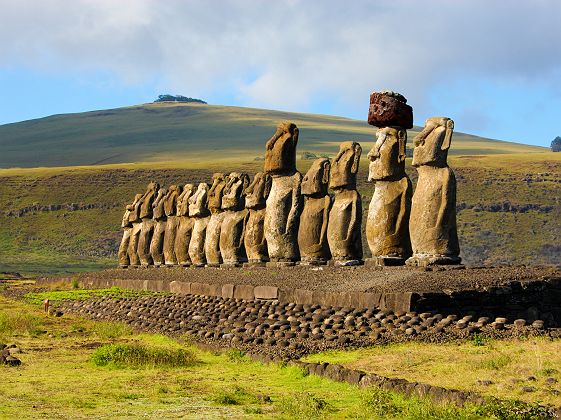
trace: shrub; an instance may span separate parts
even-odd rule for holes
[[[100,321],[95,323],[93,330],[101,339],[115,339],[124,336],[132,334],[132,328],[126,324]]]
[[[323,416],[331,408],[328,402],[321,398],[307,392],[294,394],[289,397],[282,398],[280,401],[280,409],[282,413],[295,418],[315,418]]]
[[[113,344],[99,347],[92,356],[92,362],[97,366],[113,366],[118,368],[131,367],[182,367],[191,366],[199,362],[193,352],[185,349],[173,349],[162,347],[151,347],[140,344]]]

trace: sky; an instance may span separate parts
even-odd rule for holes
[[[119,107],[153,101],[160,93],[178,94],[205,100],[211,104],[240,106],[337,115],[366,121],[370,92],[388,89],[402,93],[413,108],[415,124],[420,125],[430,116],[446,116],[455,120],[456,131],[547,147],[561,129],[561,0],[346,0],[16,0],[0,0],[0,124],[57,114]]]

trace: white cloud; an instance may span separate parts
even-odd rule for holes
[[[401,91],[415,107],[429,107],[431,90],[452,80],[464,77],[532,84],[536,79],[559,92],[560,78],[561,1],[553,0],[514,2],[506,0],[438,1],[389,0],[385,1],[292,0],[288,1],[245,0],[235,1],[133,0],[0,0],[0,66],[20,65],[57,72],[73,72],[85,70],[107,70],[118,74],[125,83],[140,83],[145,80],[159,78],[171,91],[204,98],[224,88],[244,105],[305,109],[317,95],[327,92],[350,114],[362,112],[371,90],[387,88]]]

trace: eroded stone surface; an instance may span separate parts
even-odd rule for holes
[[[182,192],[182,186],[172,185],[169,188],[164,201],[164,208],[167,219],[164,240],[164,248],[163,248],[165,264],[169,266],[178,264],[176,257],[174,247],[175,243],[175,239],[179,222],[176,216],[177,214],[177,209],[178,199]]]
[[[141,265],[146,266],[150,265],[153,263],[150,251],[151,239],[152,239],[154,224],[152,220],[153,212],[153,204],[158,192],[160,185],[156,182],[149,183],[146,191],[141,199],[140,211],[141,225],[140,234],[138,242],[138,255]]]
[[[412,201],[410,232],[413,251],[413,256],[407,261],[407,265],[459,264],[462,260],[458,257],[460,252],[457,234],[456,217],[456,181],[454,173],[447,165],[447,154],[451,143],[454,125],[451,119],[444,117],[435,117],[427,119],[424,130],[415,138],[415,146],[413,158],[413,165],[417,168],[419,176],[415,192]]]
[[[223,192],[227,182],[227,177],[222,173],[215,173],[212,178],[212,184],[208,194],[208,208],[211,214],[206,231],[205,246],[205,253],[208,266],[218,266],[222,263],[222,259],[220,251],[220,232],[224,216],[222,208],[222,204]]]
[[[249,213],[245,206],[245,190],[249,184],[249,178],[247,174],[234,172],[229,175],[222,201],[222,207],[224,214],[220,235],[220,251],[224,264],[229,265],[237,265],[247,261],[244,244],[245,227]]]
[[[406,99],[401,95],[397,93],[389,91],[383,92],[375,92],[370,95],[370,107],[368,117],[368,123],[378,127],[399,126],[408,129],[413,128],[413,111],[411,107],[406,104]]]
[[[256,173],[253,180],[246,190],[245,205],[249,212],[244,237],[244,245],[249,263],[262,263],[268,261],[268,256],[267,245],[264,232],[265,209],[266,203],[271,187],[271,177],[263,172]]]
[[[327,234],[330,251],[336,265],[356,265],[362,260],[362,243],[361,236],[362,208],[361,197],[356,188],[356,175],[358,171],[362,149],[359,143],[349,141],[341,144],[339,152],[332,164],[330,178],[330,187],[334,192],[335,197],[329,215],[329,220]]]
[[[205,183],[200,183],[196,191],[189,200],[189,214],[194,220],[194,222],[191,239],[189,246],[189,254],[192,265],[199,267],[206,265],[205,246],[206,231],[210,215],[207,205],[208,203],[208,185]]]
[[[376,181],[374,193],[370,203],[366,227],[366,235],[373,260],[377,265],[396,265],[405,263],[405,260],[411,256],[411,247],[409,233],[409,222],[412,194],[412,184],[405,172],[406,144],[407,136],[406,129],[399,127],[385,127],[377,130],[377,141],[368,155],[370,161],[368,181]]]
[[[185,184],[182,192],[177,201],[177,212],[178,226],[174,246],[175,256],[178,264],[181,265],[187,266],[191,264],[191,262],[188,251],[192,233],[194,221],[189,214],[189,200],[195,191],[195,188],[193,184]]]
[[[164,247],[164,240],[167,218],[164,208],[164,202],[167,192],[167,188],[160,188],[153,204],[153,213],[154,231],[150,246],[150,251],[154,265],[159,266],[164,264],[164,255],[163,251]]]
[[[127,205],[122,220],[121,226],[123,229],[123,236],[119,247],[118,254],[119,266],[125,267],[130,264],[129,251],[129,247],[133,224],[134,223],[139,221],[138,208],[140,199],[143,194],[136,194],[132,203]]]
[[[283,121],[278,127],[272,138],[266,144],[264,171],[272,176],[272,187],[266,202],[264,229],[270,262],[293,262],[299,259],[297,239],[300,214],[302,210],[302,199],[300,189],[302,177],[300,173],[296,171],[296,147],[298,140],[298,129],[295,124]]]
[[[327,239],[327,230],[329,217],[329,213],[331,208],[331,199],[328,193],[329,178],[331,165],[329,159],[325,158],[321,158],[313,162],[310,168],[304,177],[302,183],[302,193],[304,197],[304,207],[300,219],[298,235],[298,242],[302,264],[323,264],[327,262],[331,256]]]

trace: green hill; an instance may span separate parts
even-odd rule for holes
[[[312,161],[301,159],[302,155],[335,153],[341,140],[354,139],[362,143],[364,152],[358,176],[358,188],[363,198],[363,208],[366,215],[374,186],[367,182],[367,152],[373,144],[375,129],[363,122],[337,117],[219,106],[161,103],[110,110],[58,116],[0,126],[0,168],[0,197],[0,271],[17,271],[26,273],[71,272],[114,266],[121,233],[119,228],[124,205],[151,180],[157,180],[163,185],[208,182],[213,171],[242,171],[252,174],[262,169],[265,142],[272,134],[278,121],[287,119],[295,122],[301,129],[298,151],[298,169],[305,173]],[[450,162],[458,181],[458,227],[462,257],[469,264],[561,264],[561,153],[554,153],[542,148],[493,140],[456,133],[452,144]],[[407,171],[415,185],[417,173],[407,158]],[[409,132],[411,142],[418,128]]]
[[[264,143],[272,134],[279,120],[289,120],[295,122],[300,129],[299,152],[335,154],[340,141],[352,139],[361,142],[372,142],[376,130],[365,122],[339,117],[285,112],[247,108],[183,103],[153,103],[130,107],[73,114],[58,115],[11,124],[0,125],[0,168],[19,167],[45,167],[176,160],[198,161],[202,160],[225,161],[236,159],[246,160],[262,155]],[[459,133],[455,133],[452,155],[541,152],[544,148],[494,140]],[[420,128],[416,127],[409,132],[410,141]]]

